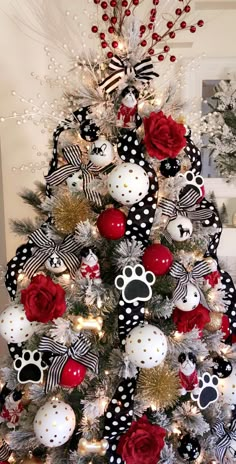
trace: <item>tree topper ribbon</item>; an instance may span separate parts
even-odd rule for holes
[[[80,264],[80,259],[73,253],[78,249],[78,245],[74,239],[72,234],[66,236],[62,243],[58,245],[51,239],[47,237],[41,229],[38,229],[30,235],[29,239],[35,246],[35,248],[32,255],[25,263],[23,270],[30,279],[36,271],[47,261],[47,259],[51,257],[53,253],[56,253],[62,260],[68,269],[69,269],[72,279],[75,275],[75,273],[78,268]]]
[[[226,429],[226,428],[223,423],[219,420],[217,420],[215,424],[212,429],[212,430],[220,439],[216,447],[216,455],[220,462],[220,464],[223,464],[225,455],[227,450],[229,447],[231,440],[236,440],[236,418],[232,423],[230,429]]]
[[[190,210],[190,208],[193,208],[196,204],[200,197],[200,194],[193,188],[189,187],[182,195],[180,194],[179,200],[175,202],[169,199],[165,198],[161,198],[159,205],[162,209],[162,213],[167,216],[169,216],[170,220],[175,219],[179,213],[181,216],[187,216],[190,220],[197,221],[202,221],[208,219],[212,216],[212,212],[208,209],[194,210]]]
[[[67,179],[71,175],[81,170],[82,174],[83,184],[83,189],[85,196],[88,200],[101,206],[101,197],[98,193],[94,191],[89,188],[89,184],[94,178],[93,172],[94,173],[101,171],[101,167],[96,167],[91,161],[87,164],[82,164],[81,159],[82,154],[78,144],[74,145],[71,145],[63,149],[63,155],[68,164],[62,166],[50,174],[44,177],[47,183],[52,186],[57,186]]]
[[[146,82],[151,80],[154,76],[159,77],[159,74],[153,71],[153,66],[152,62],[151,57],[146,58],[141,61],[133,66],[128,65],[119,57],[116,54],[111,60],[109,64],[109,69],[116,70],[112,74],[103,80],[99,85],[102,90],[109,94],[116,89],[119,85],[121,80],[127,77],[133,76],[137,79]]]
[[[178,283],[174,291],[173,296],[173,301],[175,301],[186,297],[187,291],[187,286],[188,282],[193,283],[199,290],[197,280],[203,276],[211,273],[211,267],[203,260],[195,264],[191,272],[188,272],[182,264],[178,262],[174,262],[169,271],[170,275],[176,279],[178,279]],[[203,292],[200,291],[201,297]]]
[[[70,358],[82,364],[96,373],[98,372],[98,356],[90,351],[91,346],[91,342],[82,334],[80,334],[76,342],[68,348],[60,343],[57,342],[46,336],[42,338],[39,344],[38,350],[41,352],[48,352],[52,353],[53,359],[51,366],[49,368],[45,388],[45,392],[47,393],[60,383],[61,374],[64,367],[68,359]]]

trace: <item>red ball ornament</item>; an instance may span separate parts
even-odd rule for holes
[[[104,20],[102,21],[107,21],[109,18],[107,14],[103,14],[102,19]]]
[[[139,5],[139,0],[133,0],[133,4],[136,6]]]
[[[105,41],[101,43],[102,48],[106,48],[108,46],[107,41],[106,43]]]
[[[128,5],[128,1],[126,0],[122,0],[122,5],[123,7],[127,7]]]
[[[151,8],[150,14],[154,16],[156,15],[156,10],[154,7],[152,10]]]
[[[108,5],[106,1],[102,1],[101,6],[104,10],[105,9],[109,6]]]
[[[111,16],[111,22],[114,26],[117,22],[117,17],[113,16],[112,18]]]
[[[174,33],[176,32],[172,31],[169,33],[169,37],[172,39],[174,39],[176,34]]]
[[[94,25],[94,27],[93,25],[91,29],[93,33],[97,33],[98,31],[98,27]]]
[[[111,8],[112,7],[116,7],[117,5],[117,1],[115,0],[111,0],[110,3]]]
[[[152,48],[148,50],[149,55],[153,55],[154,53],[154,49]]]
[[[109,208],[101,213],[98,218],[97,222],[97,226],[100,233],[104,238],[112,240],[116,240],[121,238],[124,236],[126,229],[126,217],[124,213],[118,209],[113,208]]]
[[[143,33],[146,31],[146,26],[145,25],[141,25],[140,28],[140,32]]]
[[[183,29],[186,28],[187,24],[185,21],[183,21],[180,23],[180,27]]]
[[[168,53],[170,49],[171,48],[167,45],[165,45],[164,48],[164,52]]]
[[[167,24],[167,28],[171,29],[173,26],[173,22],[172,21],[168,21]]]
[[[158,34],[159,33],[153,33],[152,35],[152,39],[156,41],[158,41],[160,37]]]
[[[112,44],[112,45],[113,48],[117,48],[118,46],[118,42],[117,41],[113,41]]]
[[[147,41],[145,40],[144,40],[141,42],[141,46],[144,47],[147,45]]]
[[[196,27],[195,26],[191,26],[190,29],[190,30],[191,33],[195,33],[196,31]]]
[[[158,5],[159,4],[159,0],[153,0],[153,5]]]
[[[81,384],[85,377],[86,373],[87,370],[85,366],[76,361],[71,358],[69,358],[66,363],[62,371],[60,381],[60,386],[64,387],[73,388]]]
[[[173,54],[171,57],[170,55],[170,60],[171,62],[175,62],[176,60],[176,58]]]
[[[126,16],[130,16],[131,15],[131,11],[132,10],[129,9],[125,10],[125,14]]]
[[[199,20],[198,23],[197,23],[199,27],[202,27],[204,25],[204,21],[203,20]]]
[[[145,251],[143,255],[142,260],[144,266],[146,270],[151,271],[157,276],[163,275],[167,273],[173,261],[173,257],[171,252],[166,246],[159,244],[153,244],[148,246]]]
[[[153,29],[153,24],[151,23],[148,24],[148,29],[151,30]]]
[[[103,33],[100,33],[100,39],[103,40],[105,39],[105,33],[101,32]]]
[[[113,54],[110,50],[107,54],[107,56],[110,60],[113,56]]]
[[[108,32],[112,34],[112,32],[113,34],[115,30],[113,26],[111,26],[108,28]]]
[[[100,0],[94,0],[94,4],[99,4],[100,2]]]
[[[159,62],[160,61],[163,61],[164,59],[164,55],[160,54],[158,57]]]
[[[182,10],[179,8],[177,8],[175,12],[177,16],[180,16],[182,14]]]

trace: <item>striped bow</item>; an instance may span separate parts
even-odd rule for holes
[[[2,445],[0,447],[0,461],[7,461],[9,458],[12,452],[10,446],[8,444],[5,440],[2,440]]]
[[[57,255],[64,263],[69,270],[72,278],[75,276],[75,271],[79,268],[80,262],[79,258],[73,253],[78,249],[78,245],[74,239],[72,234],[66,236],[62,243],[58,245],[51,239],[47,237],[41,229],[38,229],[30,235],[29,239],[35,246],[31,257],[29,257],[24,266],[23,270],[30,279],[36,271],[47,261],[47,259],[51,257],[53,253],[56,253]]]
[[[109,94],[116,89],[119,85],[121,80],[122,80],[126,77],[134,77],[139,80],[146,82],[151,80],[154,76],[158,77],[159,75],[153,71],[153,66],[152,62],[151,57],[146,58],[141,61],[134,66],[130,66],[125,63],[121,58],[115,55],[111,60],[109,64],[109,68],[115,71],[101,82],[99,85],[102,90]]]
[[[91,342],[82,334],[80,334],[76,342],[72,345],[69,348],[57,342],[46,336],[42,338],[39,344],[38,350],[41,352],[51,352],[53,359],[51,366],[49,368],[45,388],[45,393],[47,393],[55,387],[59,385],[62,371],[68,360],[70,358],[82,364],[94,372],[98,373],[98,356],[90,351],[91,346]]]
[[[179,281],[174,291],[173,296],[173,302],[183,298],[187,296],[187,285],[189,282],[193,284],[198,288],[197,280],[205,275],[211,273],[211,269],[208,264],[204,261],[200,261],[194,265],[193,269],[190,273],[186,269],[182,264],[178,262],[174,262],[170,269],[169,273],[173,277]]]
[[[223,423],[219,420],[217,420],[215,424],[212,429],[212,430],[217,436],[220,439],[216,447],[216,453],[217,457],[220,462],[220,464],[223,464],[225,455],[228,448],[230,448],[230,444],[231,440],[236,440],[236,418],[232,423],[230,429],[226,429],[226,428]],[[234,454],[236,451],[234,448],[233,450]],[[235,454],[232,456],[235,457]]]
[[[199,199],[200,199],[200,195],[198,191],[193,188],[189,187],[182,195],[180,193],[180,198],[176,203],[170,199],[164,198],[160,199],[159,205],[162,209],[162,214],[168,216],[172,219],[175,219],[179,213],[181,216],[187,216],[190,220],[197,221],[202,221],[208,219],[212,216],[212,212],[208,209],[203,209],[195,211],[189,209],[194,207]]]
[[[93,172],[94,173],[100,172],[101,168],[96,166],[91,162],[85,164],[81,163],[81,158],[82,154],[79,145],[71,145],[63,149],[63,155],[68,164],[62,166],[55,171],[44,177],[47,183],[52,186],[57,186],[63,182],[71,175],[81,170],[82,174],[83,184],[83,189],[85,196],[88,200],[101,206],[101,197],[98,193],[94,191],[89,188],[89,184],[94,178]]]

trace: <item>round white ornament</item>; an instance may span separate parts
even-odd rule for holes
[[[231,405],[235,405],[236,403],[236,366],[234,366],[232,371],[230,375],[226,378],[219,378],[218,389],[222,399],[224,403]]]
[[[149,178],[147,174],[144,169],[140,166],[132,163],[122,163],[114,168],[111,172],[108,177],[108,189],[111,196],[118,202],[124,205],[132,205],[140,201],[147,195],[149,188]]]
[[[30,338],[33,334],[37,325],[39,325],[35,322],[30,322],[27,318],[24,310],[24,306],[20,304],[14,304],[9,306],[1,313],[0,318],[0,335],[9,343],[20,343],[24,342]]]
[[[167,353],[167,342],[166,338],[164,334],[160,329],[155,326],[150,324],[147,324],[143,326],[137,326],[131,331],[127,337],[126,341],[125,350],[128,357],[131,362],[136,366],[142,368],[152,368],[157,366],[164,360]]]
[[[82,171],[80,170],[72,174],[67,178],[66,182],[70,192],[82,192],[83,190],[83,178]]]
[[[190,238],[192,234],[193,228],[192,223],[189,218],[185,217],[186,216],[177,215],[177,217],[169,222],[167,226],[167,231],[170,235],[173,240],[181,242],[186,240]]]
[[[200,302],[200,293],[197,287],[191,283],[189,281],[187,284],[187,292],[186,296],[180,299],[174,301],[175,306],[179,309],[186,312],[194,310],[199,304]]]
[[[108,141],[104,138],[99,138],[99,139],[92,143],[91,149],[89,155],[89,160],[95,165],[100,167],[104,167],[111,163],[112,163],[114,156],[113,149],[113,145]]]
[[[46,403],[38,410],[34,420],[34,430],[35,434],[38,439],[43,445],[51,448],[60,446],[66,443],[72,435],[74,431],[76,423],[76,420],[74,412],[70,405],[62,401],[56,400],[51,400]]]
[[[55,253],[53,253],[50,258],[49,257],[45,263],[45,265],[46,269],[55,274],[59,274],[65,271],[67,268],[64,263],[62,259]]]

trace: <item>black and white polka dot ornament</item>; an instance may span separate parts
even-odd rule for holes
[[[135,327],[129,334],[126,340],[125,351],[130,361],[136,366],[142,368],[152,368],[157,366],[165,359],[167,352],[167,342],[166,338],[164,334],[160,329],[153,325],[149,324],[139,326]]]
[[[172,240],[176,241],[181,242],[188,240],[191,236],[193,231],[193,226],[191,221],[187,216],[177,215],[177,217],[176,218],[169,221],[167,226],[166,229]]]
[[[130,206],[139,202],[147,195],[149,188],[149,179],[148,175],[144,169],[140,166],[135,164],[129,163],[122,163],[114,168],[108,176],[108,190],[110,195],[118,202],[124,205]]]
[[[34,422],[34,432],[37,438],[41,444],[47,447],[52,448],[60,446],[64,444],[69,440],[73,433],[75,428],[76,422],[75,414],[73,410],[70,405],[62,401],[56,399],[52,399],[39,408],[35,417]]]
[[[185,461],[190,462],[188,463],[193,462],[199,458],[201,451],[201,447],[199,442],[197,438],[193,437],[189,434],[185,434],[180,440],[178,448],[178,452],[181,458]]]
[[[81,170],[74,173],[69,175],[70,176],[66,179],[66,183],[68,187],[70,192],[82,192],[83,190],[83,177],[82,172]]]
[[[105,167],[112,163],[114,158],[114,153],[113,146],[105,137],[101,136],[100,137],[100,138],[94,142],[93,141],[88,157],[89,155],[89,159],[95,166],[104,167]]]
[[[24,306],[20,304],[9,305],[1,314],[0,319],[0,335],[9,343],[21,343],[27,340],[33,335],[38,324],[35,322],[30,322],[27,318],[24,310]]]
[[[213,373],[219,377],[220,378],[224,378],[222,379],[229,377],[232,372],[232,363],[226,358],[222,356],[218,356],[213,358],[214,365],[213,366]]]
[[[168,158],[160,162],[160,171],[163,176],[167,178],[169,177],[173,177],[179,172],[181,167],[181,163],[179,159],[177,158]]]

